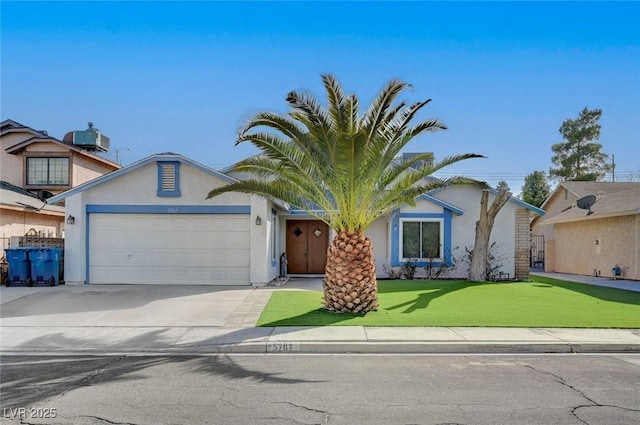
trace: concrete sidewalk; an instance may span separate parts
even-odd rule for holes
[[[568,274],[551,272],[536,271],[532,271],[530,275],[535,276],[547,277],[555,279],[576,282],[591,285],[620,289],[637,292],[640,292],[640,281],[627,280],[623,279],[613,279],[609,277],[601,277]]]
[[[245,353],[425,353],[583,353],[640,352],[640,330],[608,329],[522,328],[406,327],[401,328],[348,326],[330,327],[272,327],[268,328],[182,327],[2,327],[1,354],[97,354],[104,355],[127,354],[184,354]]]
[[[0,323],[0,351],[3,355],[12,354],[158,354],[271,353],[497,353],[573,353],[640,352],[640,329],[500,328],[456,327],[373,327],[351,326],[313,327],[254,327],[261,313],[273,291],[290,290],[322,290],[321,279],[293,279],[280,288],[269,287],[237,289],[188,288],[184,287],[152,289],[146,285],[109,287],[88,285],[80,287],[24,289],[2,288],[2,309]],[[598,280],[589,284],[607,283],[623,289],[637,290],[640,282]],[[541,273],[540,275],[566,280],[580,281],[589,277]]]

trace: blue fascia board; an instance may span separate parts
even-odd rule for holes
[[[521,200],[517,198],[512,196],[509,201],[528,210],[540,215],[544,215],[545,211],[540,208],[536,207]],[[490,188],[489,190],[493,195],[497,195],[500,191],[494,188]]]
[[[309,211],[297,209],[292,209],[290,212],[291,215],[311,215],[315,214],[320,215],[324,215],[326,211],[322,210],[311,210]]]
[[[509,201],[517,205],[535,213],[540,215],[544,215],[546,213],[543,209],[536,207],[521,200],[517,198],[512,196]],[[442,191],[446,190],[446,187],[441,187],[428,192],[427,195],[434,195]],[[492,188],[488,188],[489,192],[496,196],[499,192],[499,190]]]
[[[242,205],[155,205],[93,205],[91,204],[86,206],[86,210],[87,214],[95,213],[116,214],[251,214],[251,207]]]
[[[442,207],[447,210],[449,210],[459,215],[463,215],[465,211],[447,202],[443,201],[428,194],[423,194],[416,199],[418,199],[427,201],[435,204]]]
[[[238,180],[204,165],[196,162],[179,154],[155,154],[124,167],[63,192],[48,199],[47,203],[52,204],[63,200],[77,193],[79,193],[119,177],[123,175],[158,161],[163,162],[168,162],[173,161],[188,165],[207,174],[218,178],[228,183],[237,182]]]

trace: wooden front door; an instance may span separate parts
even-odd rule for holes
[[[287,222],[286,250],[288,263],[288,273],[293,274],[323,274],[325,271],[327,249],[328,245],[329,229],[326,223],[318,220],[292,220]]]

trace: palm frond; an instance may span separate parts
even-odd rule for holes
[[[229,192],[253,193],[267,198],[278,199],[303,209],[327,222],[335,231],[363,229],[381,215],[405,203],[413,203],[417,196],[441,184],[459,184],[471,181],[462,177],[442,180],[424,178],[446,166],[465,159],[482,157],[476,154],[466,154],[449,157],[435,164],[416,166],[421,160],[432,159],[430,154],[419,155],[412,160],[398,165],[394,161],[406,145],[419,134],[447,129],[438,119],[428,119],[412,124],[418,114],[431,100],[409,104],[397,98],[409,85],[401,80],[392,80],[386,84],[361,116],[358,98],[355,94],[346,94],[334,75],[321,75],[326,97],[326,106],[321,104],[316,97],[306,91],[292,91],[285,98],[291,109],[286,115],[263,112],[252,117],[240,131],[237,143],[249,142],[264,153],[239,162],[233,167],[233,171],[246,173],[253,177],[210,191],[208,198]]]

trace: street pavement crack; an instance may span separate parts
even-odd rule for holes
[[[102,373],[102,371],[108,368],[115,363],[120,361],[126,357],[126,354],[118,357],[111,360],[105,364],[101,366],[94,369],[91,374],[80,380],[79,383],[84,386],[91,386],[94,379]]]
[[[601,404],[587,396],[585,393],[567,382],[564,378],[551,372],[540,370],[530,365],[522,365],[527,368],[539,373],[553,377],[558,383],[568,388],[579,395],[591,404],[584,404],[573,407],[571,411],[572,415],[579,421],[585,425],[589,425],[589,423],[580,418],[577,412],[581,409],[590,408],[606,407],[624,410],[631,412],[638,412],[638,410],[623,407],[615,405]]]
[[[86,418],[95,419],[103,422],[107,424],[118,425],[137,425],[137,424],[129,422],[119,422],[111,421],[107,419],[101,417],[89,415],[82,415],[80,416],[76,416],[74,417],[82,418]]]
[[[310,412],[319,413],[324,415],[324,419],[323,424],[328,424],[330,417],[330,413],[326,411],[317,409],[315,409],[305,406],[296,404],[292,402],[286,401],[274,401],[273,404],[287,404],[297,408],[303,409]]]
[[[586,395],[584,392],[578,389],[570,384],[562,377],[551,372],[540,370],[530,365],[524,365],[525,367],[534,371],[541,374],[547,375],[552,377],[559,383],[575,392],[585,399],[592,403],[592,405],[599,406],[601,405]]]

